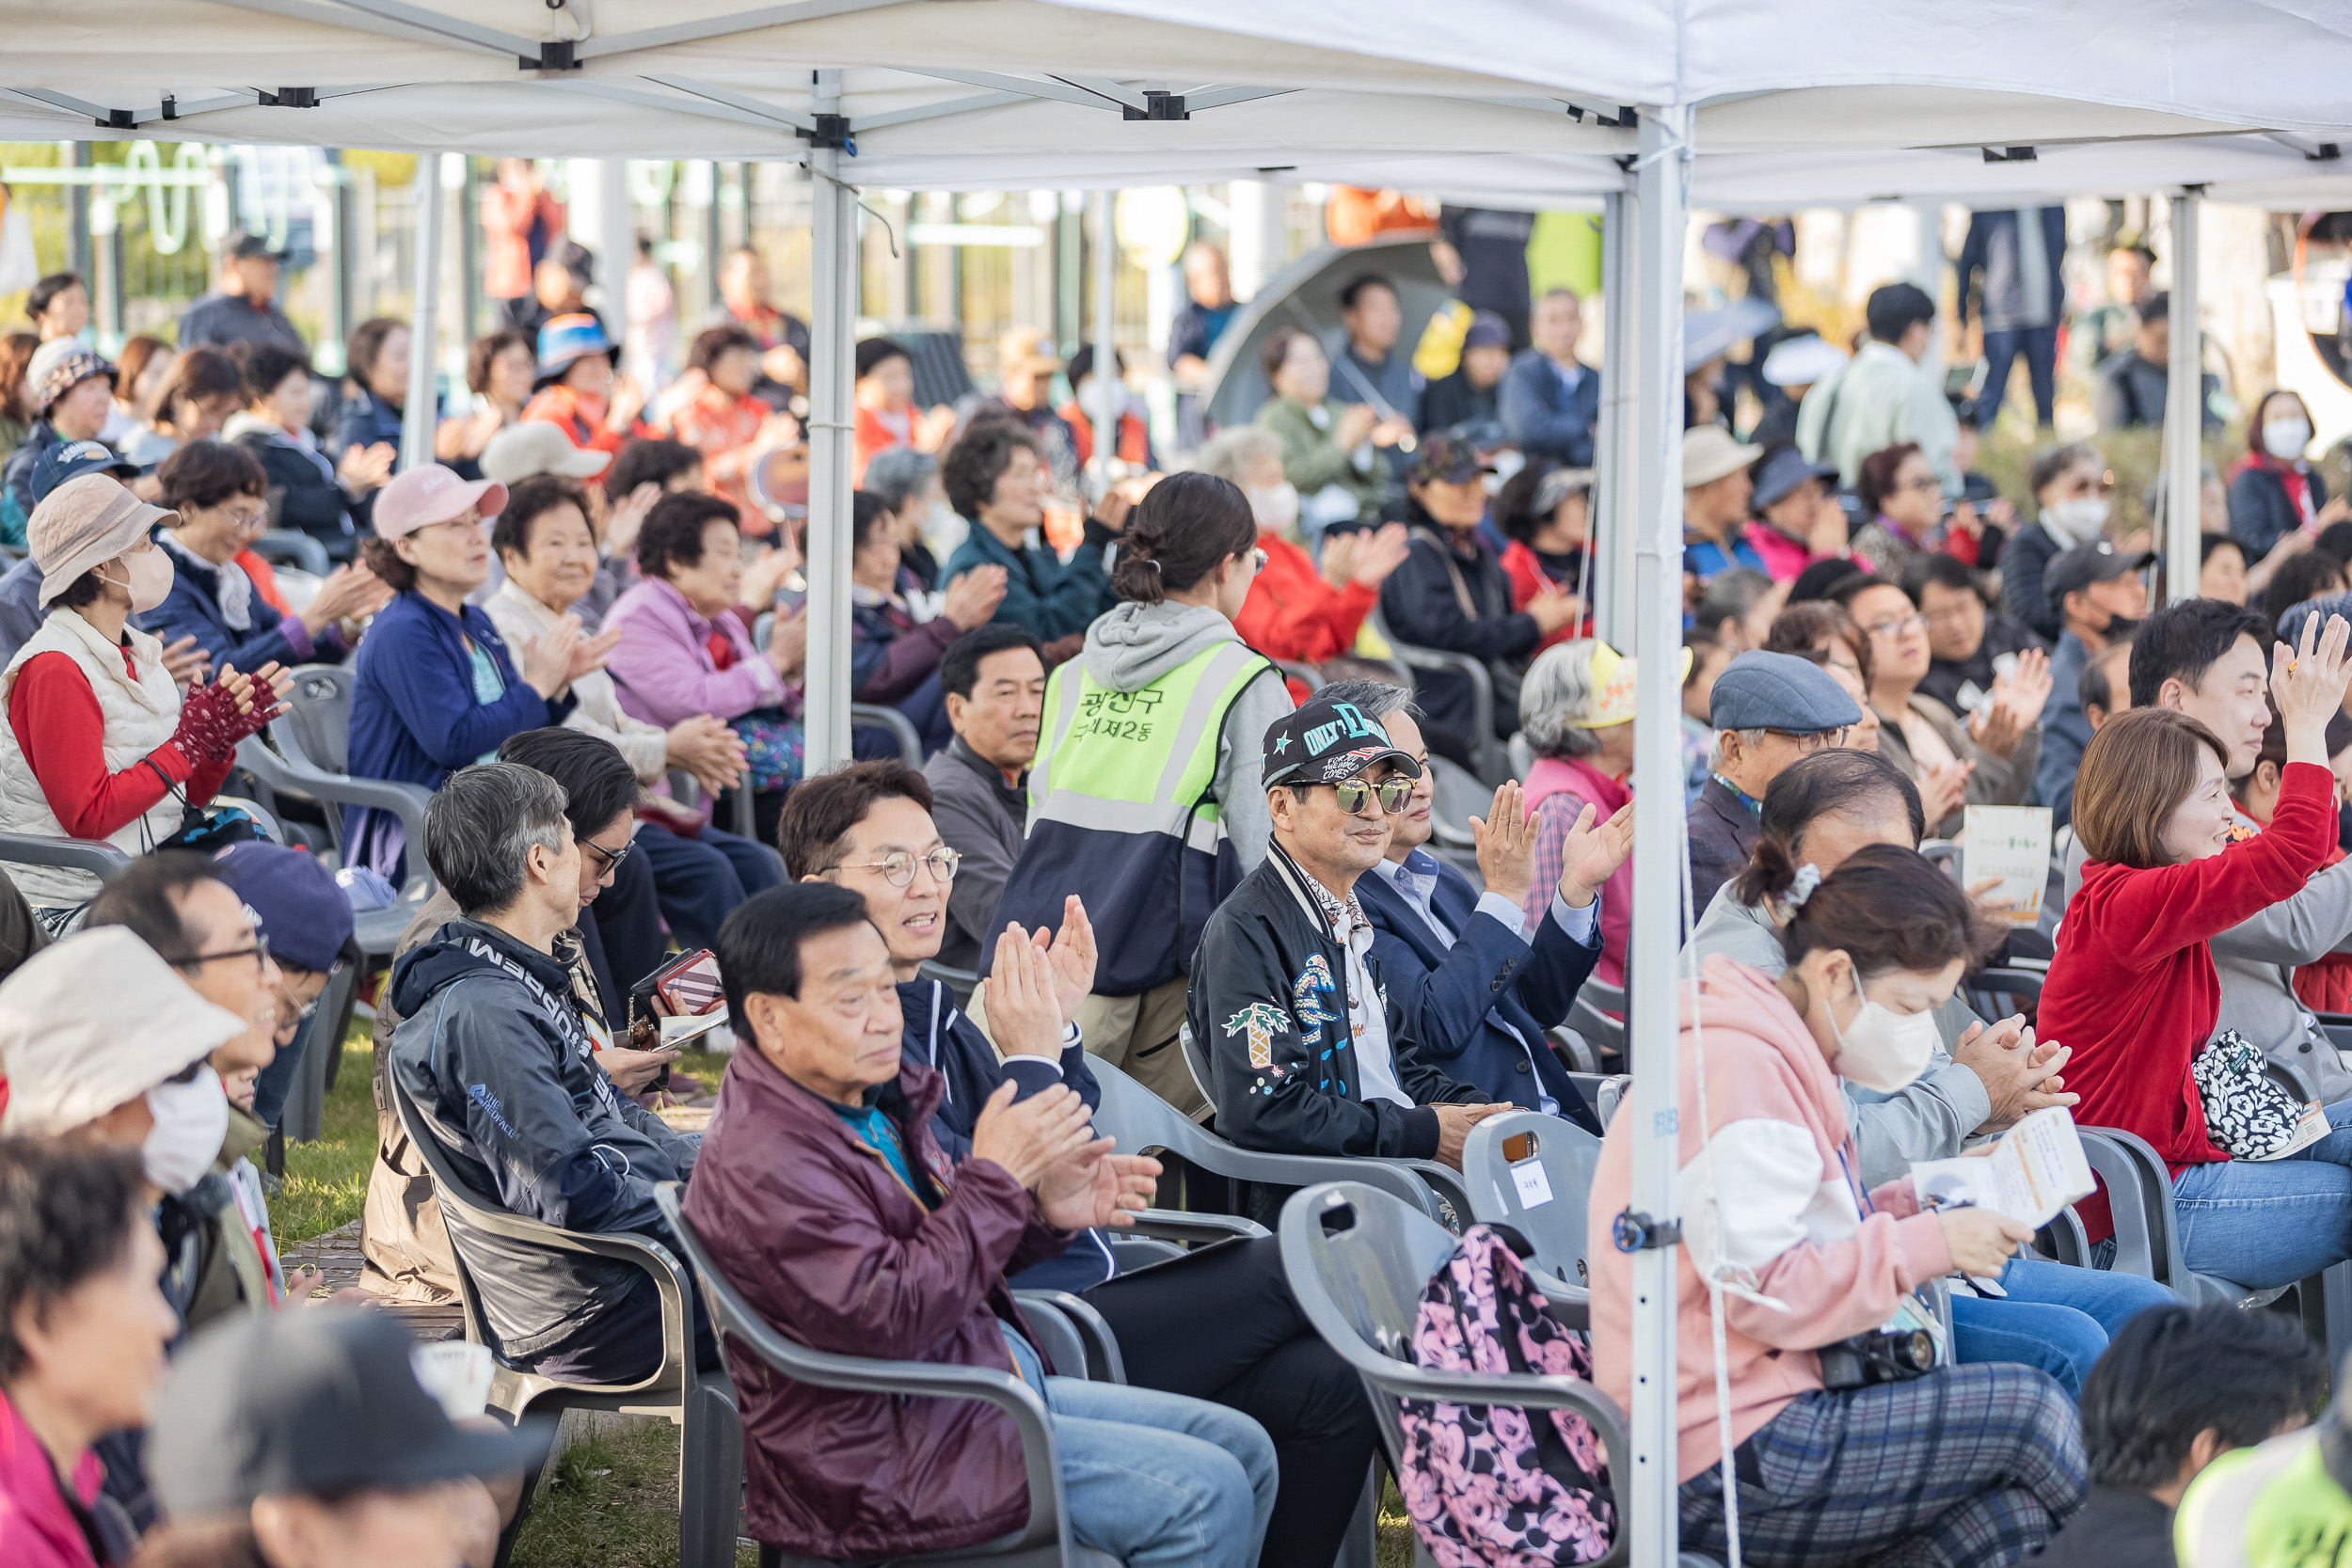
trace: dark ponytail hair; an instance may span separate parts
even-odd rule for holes
[[[1932,974],[1957,959],[1975,960],[1988,953],[2001,936],[1949,876],[1915,850],[1876,844],[1858,849],[1820,883],[1798,908],[1782,910],[1788,917],[1778,935],[1788,966],[1792,967],[1816,949],[1843,950],[1852,958],[1858,975],[1864,978],[1893,971]],[[1762,836],[1740,885],[1779,902],[1788,895],[1801,869],[1784,839]]]
[[[1146,604],[1161,603],[1168,592],[1189,591],[1234,556],[1255,547],[1258,532],[1254,513],[1243,492],[1228,479],[1199,472],[1180,472],[1159,480],[1134,509],[1120,541],[1112,585],[1120,599]]]

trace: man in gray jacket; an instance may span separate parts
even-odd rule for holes
[[[580,915],[580,855],[561,784],[532,768],[504,763],[461,768],[434,798],[426,812],[424,850],[435,874],[456,900],[461,915],[394,964],[390,999],[404,1018],[393,1036],[389,1069],[423,1113],[469,1186],[512,1212],[571,1231],[662,1235],[654,1186],[691,1176],[701,1135],[679,1135],[618,1091],[598,1065],[572,1000],[573,977],[553,946]],[[547,1376],[587,1382],[633,1382],[660,1361],[660,1307],[650,1275],[625,1261],[545,1251],[482,1232],[448,1210],[441,1215],[505,1357]],[[699,1358],[715,1366],[716,1352],[698,1303],[695,1323]]]
[[[982,951],[993,951],[994,908],[1024,843],[1027,807],[1027,770],[1036,754],[1046,684],[1041,643],[1033,634],[1018,626],[991,622],[960,637],[941,657],[940,673],[946,718],[957,738],[925,764],[924,773],[933,791],[932,816],[944,842],[962,857],[950,891],[938,962],[954,970],[977,971]]]
[[[1862,1089],[1843,1081],[1866,1188],[1907,1174],[1912,1161],[1954,1157],[1975,1136],[1998,1132],[2035,1109],[2075,1102],[2056,1076],[2064,1062],[2056,1046],[2026,1046],[2022,1017],[1986,1023],[1956,993],[1936,1014],[1943,1045],[1921,1078],[1891,1096]],[[1797,761],[1774,779],[1765,795],[1760,832],[1780,833],[1799,858],[1829,872],[1862,847],[1880,843],[1915,848],[1924,828],[1916,787],[1892,764],[1875,752],[1831,750]],[[1682,956],[1686,966],[1717,953],[1776,975],[1788,963],[1770,912],[1737,898],[1737,880],[1726,882],[1703,913]]]

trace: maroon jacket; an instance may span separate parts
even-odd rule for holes
[[[880,1094],[914,1165],[947,1196],[929,1212],[831,1107],[747,1046],[732,1056],[685,1201],[685,1212],[722,1272],[760,1316],[806,1347],[840,1354],[1014,1370],[998,1325],[1008,1322],[1033,1342],[1005,1276],[1063,1251],[1078,1233],[1049,1227],[1009,1171],[984,1159],[952,1166],[930,1131],[946,1082],[929,1069],[909,1064]],[[1018,1436],[1008,1418],[983,1402],[824,1389],[784,1379],[730,1341],[726,1350],[745,1428],[750,1533],[761,1543],[820,1558],[871,1558],[936,1551],[979,1543],[1019,1528],[1027,1518],[1026,1479]]]

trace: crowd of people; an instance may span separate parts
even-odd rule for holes
[[[857,344],[848,685],[914,733],[860,728],[852,761],[803,768],[806,326],[776,308],[759,253],[738,251],[677,381],[647,387],[587,299],[596,266],[517,163],[494,191],[501,328],[471,347],[466,405],[437,409],[431,460],[402,463],[409,330],[368,321],[327,379],[275,301],[277,257],[241,235],[171,347],[102,359],[71,324],[78,278],[43,280],[29,349],[0,340],[0,383],[24,428],[0,481],[0,539],[26,552],[0,582],[0,832],[112,844],[124,869],[8,863],[0,919],[0,1555],[43,1567],[491,1563],[550,1434],[446,1418],[400,1330],[281,1263],[258,1166],[338,974],[361,977],[356,911],[432,877],[372,996],[379,1132],[364,1217],[365,1298],[471,1302],[501,1364],[562,1382],[628,1385],[661,1363],[664,1306],[650,1275],[616,1256],[540,1249],[441,1205],[403,1103],[478,1201],[570,1232],[670,1240],[661,1186],[749,1307],[810,1349],[1010,1371],[1045,1402],[1074,1538],[1128,1564],[1330,1565],[1343,1551],[1382,1431],[1363,1384],[1301,1309],[1270,1235],[1125,1270],[1113,1240],[1165,1195],[1275,1222],[1285,1189],[1218,1184],[1096,1132],[1113,1070],[1246,1150],[1462,1166],[1474,1127],[1509,1110],[1556,1117],[1597,1150],[1589,1233],[1607,1239],[1630,1200],[1632,1133],[1561,1037],[1572,1020],[1667,1005],[1627,993],[1637,809],[1687,823],[1677,1415],[1683,1541],[1757,1562],[2164,1563],[2208,1468],[2263,1507],[2352,1513],[2337,1413],[2308,1434],[2325,1354],[2282,1313],[2202,1307],[2122,1267],[2106,1191],[2075,1205],[2090,1258],[2055,1262],[2021,1221],[1920,1192],[1915,1164],[1984,1152],[2040,1110],[2137,1134],[2164,1160],[2185,1266],[2257,1303],[2352,1259],[2352,1078],[2322,1019],[2352,1006],[2352,526],[2303,456],[2311,422],[2290,393],[2261,400],[2246,458],[2216,479],[2197,592],[2152,612],[2149,552],[2117,531],[2097,447],[2054,444],[2009,500],[1971,470],[1974,430],[1926,369],[1936,307],[1908,283],[1877,291],[1856,355],[1796,336],[1772,348],[1776,430],[1744,441],[1702,388],[1684,441],[1683,778],[1637,805],[1635,664],[1595,633],[1594,438],[1601,395],[1575,293],[1493,282],[1509,233],[1449,208],[1439,230],[1469,314],[1452,374],[1415,370],[1395,282],[1370,270],[1345,281],[1340,331],[1263,333],[1264,407],[1166,462],[1108,367],[1022,328],[999,341],[996,388],[923,409],[905,343]],[[697,1290],[686,1354],[732,1378],[743,1424],[748,1528],[769,1555],[874,1560],[984,1543],[1020,1527],[1029,1488],[1014,1433],[977,1405],[794,1384],[719,1335]],[[300,668],[347,666],[349,773],[424,789],[421,838],[380,806],[264,826],[232,802],[240,748],[265,744]],[[2047,806],[2058,834],[2034,1016],[1979,1017],[1963,977],[2029,935],[1922,850],[1988,806]],[[1963,259],[1989,353],[2048,380],[2047,224],[2008,214]],[[1600,1389],[1631,1400],[1632,1254],[1597,1239],[1580,1335]],[[689,1082],[660,1022],[675,957],[704,965],[730,1047],[716,1085]],[[1109,1326],[1124,1384],[1054,1366],[1013,1291],[1073,1291]],[[1222,254],[1196,245],[1169,366],[1192,394],[1237,314]],[[1930,1338],[1932,1365],[1844,1373],[1889,1323]],[[2114,325],[2115,352],[2163,365],[2159,294]],[[1409,1504],[1461,1479],[1400,1476]],[[1513,741],[1524,777],[1478,771]],[[1564,1537],[1521,1560],[1586,1560]]]

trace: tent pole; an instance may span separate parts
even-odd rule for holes
[[[1638,162],[1638,214],[1629,259],[1642,279],[1633,358],[1641,365],[1632,407],[1636,458],[1629,469],[1638,490],[1633,595],[1638,711],[1633,782],[1637,801],[1633,863],[1637,871],[1629,936],[1629,1050],[1633,1070],[1631,1209],[1661,1223],[1679,1217],[1676,1182],[1679,1164],[1677,978],[1681,923],[1683,831],[1678,662],[1682,605],[1681,436],[1682,270],[1689,192],[1692,111],[1680,105],[1642,111]],[[1677,1274],[1681,1249],[1669,1243],[1633,1252],[1631,1528],[1635,1568],[1672,1568],[1677,1560]]]
[[[838,177],[842,150],[818,140],[811,142],[809,166],[812,182],[812,278],[809,500],[803,545],[809,623],[805,671],[804,775],[812,776],[850,760],[849,530],[851,503],[851,388],[858,293],[857,209],[853,195]],[[840,71],[815,71],[814,111],[826,117],[840,114]]]
[[[445,154],[420,155],[415,175],[414,289],[410,325],[411,348],[399,466],[403,470],[434,461],[438,359],[437,302],[439,288],[443,195],[440,167]]]
[[[1634,542],[1638,531],[1635,477],[1641,471],[1633,406],[1637,388],[1639,271],[1631,264],[1633,234],[1640,203],[1629,189],[1604,195],[1602,305],[1603,331],[1599,420],[1595,435],[1596,486],[1589,519],[1594,557],[1593,593],[1597,635],[1613,647],[1623,648],[1633,619]]]
[[[2197,597],[2201,565],[2201,383],[2199,245],[2200,187],[2184,186],[2170,197],[2172,276],[2169,302],[2170,341],[2165,426],[2163,436],[2165,512],[2164,550],[2168,603]]]
[[[1093,373],[1100,385],[1104,377],[1117,380],[1114,340],[1116,275],[1115,191],[1098,192],[1094,263],[1095,300]],[[1086,487],[1089,499],[1097,499],[1108,489],[1118,444],[1118,409],[1105,401],[1097,405],[1109,411],[1093,418],[1093,469]]]

